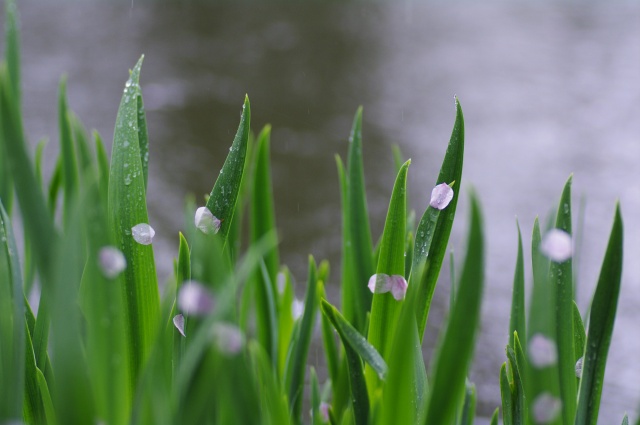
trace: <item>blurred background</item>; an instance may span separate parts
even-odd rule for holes
[[[578,252],[578,302],[583,313],[587,310],[605,250],[616,200],[620,200],[625,221],[625,254],[622,289],[606,375],[600,417],[602,423],[619,423],[626,411],[635,420],[640,398],[640,181],[640,7],[637,2],[611,4],[575,3],[510,4],[437,6],[408,1],[393,4],[256,4],[208,6],[201,2],[170,3],[122,2],[71,2],[52,4],[28,0],[21,2],[24,114],[27,134],[32,144],[44,136],[49,137],[47,174],[58,151],[56,95],[60,75],[67,73],[69,105],[89,128],[96,128],[110,147],[118,104],[128,72],[142,53],[146,54],[141,80],[147,112],[151,149],[148,203],[151,224],[157,231],[154,247],[162,281],[168,278],[177,246],[185,195],[194,193],[199,201],[210,191],[236,131],[245,92],[250,95],[254,133],[267,123],[272,123],[272,167],[282,260],[303,281],[308,253],[332,263],[332,302],[338,302],[341,229],[339,189],[333,154],[345,156],[352,117],[359,104],[365,106],[363,131],[365,171],[374,240],[380,235],[395,175],[390,146],[397,143],[412,162],[409,173],[410,203],[420,217],[426,207],[454,123],[454,94],[459,97],[466,117],[466,148],[461,203],[450,243],[460,265],[465,248],[468,189],[473,186],[482,200],[487,240],[487,272],[482,324],[471,379],[478,386],[478,414],[488,417],[500,401],[498,378],[507,339],[510,301],[517,242],[516,216],[522,228],[527,260],[533,220],[549,216],[569,175],[573,173],[574,222],[584,229]],[[424,356],[429,357],[448,304],[449,265],[444,265],[428,326]],[[313,362],[323,357],[319,347],[309,355]],[[526,261],[527,284],[530,289],[530,261]]]

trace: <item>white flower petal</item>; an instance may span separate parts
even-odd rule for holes
[[[149,224],[141,223],[134,226],[131,230],[134,240],[140,244],[145,245],[150,245],[155,234],[154,230]]]
[[[541,252],[551,260],[555,262],[563,262],[571,258],[573,251],[571,236],[565,231],[558,229],[552,229],[547,233],[546,233],[540,245]]]
[[[184,316],[181,314],[179,314],[173,317],[173,324],[183,337],[186,337],[184,327]]]
[[[430,206],[439,210],[442,210],[448,206],[454,195],[453,189],[446,183],[442,183],[434,187],[431,194]]]
[[[221,353],[228,356],[232,356],[238,354],[244,346],[245,342],[245,338],[243,333],[236,325],[225,323],[214,323],[211,330],[211,334],[217,349]]]
[[[200,283],[192,280],[184,283],[180,288],[178,296],[178,308],[189,316],[202,316],[207,314],[212,310],[214,302],[212,297],[208,289]]]
[[[557,364],[557,350],[555,342],[540,333],[535,333],[529,341],[528,348],[529,358],[533,366],[539,369]]]
[[[221,224],[221,220],[215,217],[209,209],[205,206],[198,208],[195,214],[195,226],[201,231],[206,234],[215,234],[219,231]]]
[[[542,393],[534,399],[532,408],[533,412],[534,421],[539,424],[546,424],[555,421],[560,413],[561,412],[562,404],[561,400],[547,392]]]
[[[98,254],[98,259],[101,270],[105,277],[112,279],[118,276],[126,267],[126,259],[123,253],[118,249],[112,246],[106,246],[101,248]]]
[[[377,294],[385,293],[391,291],[390,278],[388,275],[380,273],[381,274],[375,274],[370,278],[368,283],[368,287],[372,293]]]
[[[402,276],[398,275],[394,275],[390,277],[390,289],[393,296],[396,300],[402,300],[405,298],[408,286],[406,279]]]

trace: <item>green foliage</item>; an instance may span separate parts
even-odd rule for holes
[[[484,280],[485,242],[479,198],[471,192],[467,251],[459,273],[451,259],[451,309],[429,366],[424,362],[422,347],[425,327],[460,196],[464,149],[464,118],[457,98],[454,126],[436,183],[453,187],[453,200],[441,209],[428,206],[417,225],[406,194],[410,160],[405,162],[397,145],[391,155],[397,172],[383,229],[372,229],[366,200],[361,107],[356,112],[349,141],[346,165],[336,156],[342,205],[342,265],[340,277],[341,303],[326,300],[331,279],[329,264],[309,258],[304,304],[296,299],[295,277],[280,261],[270,160],[270,126],[266,126],[253,140],[249,98],[245,97],[238,130],[205,206],[220,221],[219,232],[205,232],[194,224],[195,200],[187,198],[184,229],[179,234],[174,270],[161,297],[152,248],[133,235],[133,226],[150,222],[146,204],[150,145],[140,79],[142,57],[129,74],[116,119],[111,158],[97,132],[91,138],[68,104],[64,77],[59,85],[58,110],[60,153],[50,176],[43,176],[43,141],[38,145],[33,162],[22,127],[17,11],[12,0],[6,0],[6,60],[0,67],[0,423],[53,424],[219,424],[312,425],[473,424],[478,395],[468,376],[479,326]],[[536,398],[545,393],[561,401],[559,415],[549,423],[595,424],[620,287],[622,259],[622,218],[618,207],[590,313],[588,332],[573,298],[572,260],[551,261],[540,252],[543,236],[536,219],[532,240],[533,286],[529,311],[525,311],[525,263],[519,226],[506,361],[499,374],[504,424],[533,424]],[[531,353],[533,337],[543,336],[557,348],[557,361],[540,366]],[[570,178],[562,195],[553,226],[571,233]],[[42,289],[36,318],[26,298],[36,280]],[[23,223],[24,249],[19,253],[14,238],[16,221]],[[328,379],[312,365],[324,352]],[[576,379],[575,364],[584,355],[583,375]],[[11,215],[14,198],[19,202],[19,220]],[[494,412],[490,423],[498,424],[498,410]],[[381,241],[374,247],[372,233]]]

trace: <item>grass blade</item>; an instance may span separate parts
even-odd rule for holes
[[[10,219],[0,199],[0,391],[3,395],[0,399],[0,421],[9,421],[19,419],[22,415],[22,404],[24,391],[25,335],[25,321],[23,285],[19,261],[17,257],[17,250]]]
[[[123,296],[126,301],[125,316],[129,349],[128,361],[131,369],[132,388],[137,380],[144,363],[151,350],[157,329],[159,313],[159,296],[153,251],[151,246],[137,243],[132,236],[132,227],[142,223],[148,223],[143,171],[140,152],[138,121],[139,112],[137,99],[140,93],[139,81],[142,56],[131,73],[129,79],[126,83],[116,120],[109,178],[108,199],[109,220],[115,246],[123,251],[128,265],[118,283],[123,289]]]
[[[363,330],[366,315],[371,306],[372,295],[365,284],[374,272],[374,265],[372,256],[373,252],[366,197],[362,151],[362,107],[359,107],[355,115],[349,141],[349,148],[347,161],[346,186],[346,198],[349,224],[347,229],[349,233],[349,241],[351,248],[352,275],[348,281],[343,281],[343,285],[352,285],[354,307],[354,326],[358,329]]]
[[[492,415],[490,425],[498,425],[499,415],[499,408],[496,408],[493,414]]]
[[[305,374],[305,367],[311,339],[316,314],[318,306],[317,295],[317,291],[316,264],[312,256],[309,260],[309,270],[307,284],[307,290],[305,301],[304,312],[302,318],[294,332],[290,345],[290,356],[287,360],[285,382],[287,387],[291,416],[294,423],[301,423],[301,415]]]
[[[473,425],[475,414],[476,402],[477,398],[476,389],[474,384],[468,382],[466,386],[465,395],[460,423],[460,425]]]
[[[591,308],[585,356],[584,360],[577,413],[576,424],[596,424],[598,419],[598,413],[607,357],[616,314],[621,281],[623,250],[623,225],[619,205],[617,205],[612,229]]]
[[[211,192],[210,196],[207,202],[206,207],[212,212],[214,216],[222,221],[218,234],[223,238],[223,245],[226,243],[241,186],[245,165],[248,141],[250,129],[250,120],[251,116],[249,98],[245,97],[241,119],[238,129],[229,153]]]
[[[410,283],[410,291],[417,293],[417,308],[416,315],[421,342],[423,337],[431,302],[443,260],[446,253],[448,241],[456,211],[459,194],[459,190],[454,190],[454,196],[449,205],[442,211],[437,214],[437,218],[434,222],[435,211],[429,206],[421,219],[415,234],[415,245],[413,259],[413,267],[416,271],[419,265],[429,258],[425,265],[427,275],[426,279],[420,279],[417,275]],[[464,150],[464,119],[460,103],[456,97],[456,117],[449,144],[436,183],[448,183],[455,182],[456,187],[460,188],[462,174]]]
[[[526,336],[525,302],[524,273],[524,265],[522,239],[520,229],[519,223],[516,223],[518,232],[518,247],[516,265],[514,276],[512,297],[510,323],[509,336],[510,341],[509,344],[515,345],[515,341],[512,339],[515,331],[519,335]],[[526,352],[526,345],[523,347],[523,351]]]
[[[380,253],[376,273],[380,274],[404,276],[405,267],[404,262],[404,255],[406,219],[406,184],[408,168],[410,164],[410,159],[403,166],[397,176],[391,197],[380,248]],[[382,294],[374,294],[371,311],[368,340],[384,358],[388,358],[397,320],[403,303],[398,301],[389,293]],[[367,373],[367,379],[370,383],[375,382],[375,375],[371,374],[371,379]]]
[[[78,195],[78,188],[79,184],[78,169],[73,140],[72,136],[66,97],[66,79],[62,78],[59,85],[58,102],[58,117],[60,136],[61,158],[62,160],[61,165],[63,173],[64,200],[63,219],[65,226],[71,225],[70,216],[74,203],[75,199]]]
[[[569,259],[563,262],[551,262],[549,274],[549,278],[555,288],[556,337],[558,352],[558,364],[563,423],[570,424],[574,422],[576,409],[576,396],[577,392],[575,374],[574,334],[573,325],[573,290],[572,261]],[[572,177],[568,178],[561,197],[556,220],[555,227],[571,234],[571,187]]]
[[[456,401],[462,394],[464,390],[465,380],[473,352],[475,336],[478,328],[481,302],[484,280],[484,241],[480,208],[476,195],[471,194],[471,219],[466,256],[460,279],[454,308],[451,312],[445,333],[434,356],[432,375],[432,382],[425,424],[443,424],[452,422],[456,412]],[[427,270],[423,279],[429,279],[429,271]]]
[[[500,372],[500,380],[499,378],[502,404],[503,420],[504,425],[513,425],[513,412],[514,408],[512,395],[511,384],[508,377],[507,370],[507,363],[503,363]]]

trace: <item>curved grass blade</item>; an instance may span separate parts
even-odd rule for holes
[[[513,425],[513,412],[514,408],[512,395],[511,384],[508,377],[507,370],[507,364],[506,362],[502,364],[500,371],[500,376],[499,380],[500,384],[502,406],[503,418],[503,425]]]
[[[0,399],[0,421],[10,421],[22,417],[22,405],[24,392],[25,346],[26,342],[23,285],[19,261],[17,257],[17,249],[10,220],[0,198],[0,394],[4,394]]]
[[[132,228],[141,223],[149,223],[146,202],[146,195],[140,151],[138,120],[139,113],[137,99],[140,95],[139,77],[143,58],[142,56],[131,73],[129,79],[126,83],[116,120],[109,178],[108,199],[109,221],[115,245],[124,253],[128,266],[118,280],[118,284],[122,287],[125,304],[125,320],[130,353],[127,360],[131,369],[132,388],[137,380],[143,365],[151,350],[156,333],[159,315],[159,296],[153,251],[151,246],[137,243],[132,236]]]
[[[476,389],[474,384],[467,382],[461,418],[459,423],[462,425],[473,425],[475,417],[476,402],[477,398]]]
[[[413,258],[413,268],[415,269],[428,258],[425,265],[426,279],[410,279],[410,291],[417,294],[417,308],[416,315],[420,340],[422,341],[432,298],[445,254],[457,206],[460,191],[455,189],[453,198],[448,206],[443,210],[437,213],[429,206],[421,219],[415,234],[415,244]],[[456,117],[450,140],[440,171],[436,184],[444,182],[448,183],[455,182],[457,188],[461,187],[464,150],[464,119],[460,103],[456,97]]]
[[[451,423],[455,415],[456,407],[456,401],[462,394],[464,390],[465,380],[473,352],[475,337],[479,323],[480,309],[484,280],[484,240],[480,207],[476,196],[472,193],[471,198],[471,219],[466,256],[460,279],[454,308],[451,313],[447,327],[435,354],[432,372],[430,395],[425,424],[440,424]],[[424,279],[429,277],[429,270],[423,273]]]
[[[508,359],[509,366],[513,379],[510,384],[512,401],[513,414],[512,419],[514,425],[524,425],[526,420],[525,405],[525,399],[523,381],[520,372],[519,362],[517,360],[516,353],[512,347],[507,346],[506,352]],[[513,335],[519,346],[519,342],[517,339],[517,333]]]
[[[241,185],[246,159],[247,146],[250,130],[250,120],[251,116],[249,99],[246,95],[244,102],[242,115],[238,129],[229,153],[212,190],[206,206],[214,216],[222,221],[218,234],[223,238],[223,245],[226,244]]]
[[[580,390],[576,420],[576,424],[597,424],[598,414],[608,351],[613,330],[621,281],[623,250],[623,225],[619,205],[617,205],[612,229],[591,308],[588,334]]]
[[[342,266],[341,275],[341,289],[342,311],[347,320],[362,331],[363,324],[359,322],[358,313],[360,310],[357,304],[359,302],[356,293],[356,286],[352,283],[354,280],[353,257],[350,226],[348,197],[347,188],[347,173],[340,155],[335,156],[340,188],[342,211],[342,255],[341,262]]]
[[[355,115],[349,141],[349,146],[346,175],[347,201],[349,240],[351,247],[352,274],[349,281],[343,281],[343,285],[352,285],[354,308],[354,324],[356,328],[362,330],[366,315],[370,308],[372,300],[372,295],[367,288],[366,283],[374,272],[374,265],[372,257],[373,252],[366,197],[362,151],[362,107],[359,107]]]
[[[287,360],[285,380],[290,408],[291,416],[294,423],[301,423],[301,415],[305,374],[305,367],[311,339],[316,314],[318,306],[317,293],[316,263],[312,256],[309,259],[309,270],[307,284],[307,291],[305,299],[304,312],[299,325],[294,329],[294,333],[290,343],[290,355]]]
[[[512,297],[509,336],[511,340],[508,344],[515,346],[515,342],[512,338],[515,331],[519,335],[526,336],[525,302],[524,273],[524,265],[522,240],[519,223],[516,222],[518,233],[518,247],[516,265],[514,276]],[[526,352],[526,345],[523,347],[523,351]]]
[[[369,422],[369,398],[363,368],[362,359],[373,366],[378,374],[384,376],[387,370],[387,366],[380,355],[352,325],[330,304],[326,300],[322,300],[321,308],[324,316],[330,321],[338,333],[344,346],[345,354],[348,366],[349,378],[349,384],[351,391],[351,398],[355,424],[358,425],[367,425]]]
[[[496,408],[493,414],[492,415],[490,425],[498,425],[499,415],[499,408]]]
[[[380,248],[380,253],[376,273],[381,274],[404,276],[405,267],[404,260],[404,255],[406,219],[406,184],[408,168],[411,162],[409,159],[403,166],[397,176],[391,197]],[[398,301],[389,293],[382,294],[374,294],[371,311],[368,340],[384,358],[388,358],[399,314],[403,303]],[[370,383],[375,382],[375,376],[367,374],[367,379]]]
[[[574,422],[576,409],[576,399],[577,391],[575,375],[575,364],[573,318],[573,290],[572,261],[569,259],[563,262],[551,262],[549,274],[549,280],[555,288],[556,337],[558,352],[558,364],[563,423],[570,424]],[[566,183],[561,197],[556,219],[555,227],[571,235],[571,190],[572,176],[570,176]]]

